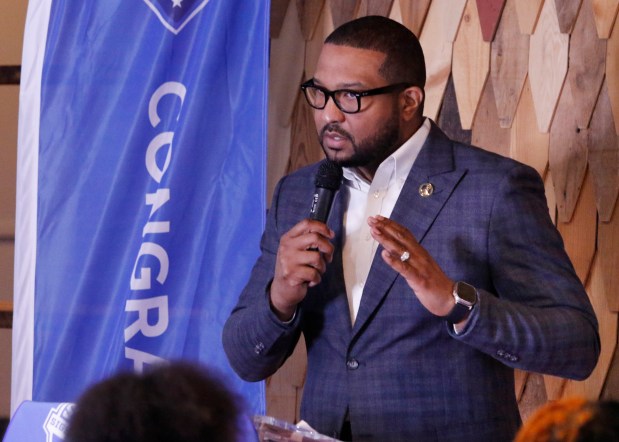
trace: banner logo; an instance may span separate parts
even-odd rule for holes
[[[143,0],[157,16],[166,29],[177,35],[200,11],[207,4],[209,0]]]
[[[70,403],[61,403],[56,407],[52,408],[49,412],[44,422],[43,426],[46,436],[46,442],[52,442],[63,441],[67,427],[69,419],[73,411],[74,404]]]

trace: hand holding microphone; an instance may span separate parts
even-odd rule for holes
[[[281,237],[275,265],[275,275],[270,289],[271,307],[281,320],[289,320],[294,314],[297,304],[305,298],[308,288],[317,285],[326,269],[327,264],[332,260],[334,248],[330,240],[334,238],[334,233],[326,224],[334,199],[342,180],[342,168],[325,158],[320,164],[315,179],[315,190],[312,196],[308,218],[300,222]]]

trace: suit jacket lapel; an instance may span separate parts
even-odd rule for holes
[[[344,278],[342,254],[344,237],[344,232],[343,221],[347,195],[344,189],[340,189],[336,194],[328,221],[328,226],[335,232],[335,237],[333,241],[335,249],[332,263],[328,267],[330,274],[329,280],[332,285],[329,289],[329,293],[340,294],[344,295],[336,296],[333,306],[337,317],[344,317],[345,319],[337,323],[342,325],[340,335],[342,339],[341,343],[345,346],[348,341],[352,327]]]
[[[399,196],[390,218],[408,228],[422,245],[424,237],[442,208],[467,170],[455,170],[453,154],[453,143],[433,122],[431,131],[412,168]],[[385,263],[381,256],[382,247],[379,246],[372,263],[361,301],[358,314],[353,329],[353,336],[357,334],[378,307],[397,278],[398,274]],[[432,185],[433,191],[430,196],[424,197],[419,192],[420,186],[428,183]]]

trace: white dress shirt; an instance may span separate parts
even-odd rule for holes
[[[343,250],[343,264],[344,276],[352,324],[354,324],[358,311],[364,287],[377,246],[377,242],[372,238],[367,220],[370,216],[381,215],[389,218],[399,196],[406,179],[429,133],[431,125],[429,119],[425,119],[421,127],[399,148],[381,163],[376,172],[372,182],[368,183],[350,168],[344,168],[344,189],[347,193],[347,205],[344,216],[344,226],[345,234]]]

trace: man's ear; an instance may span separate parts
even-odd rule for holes
[[[401,110],[402,108],[401,116],[405,121],[409,121],[413,119],[418,112],[422,109],[422,105],[424,98],[424,91],[420,88],[416,86],[411,86],[404,90],[401,96]]]

